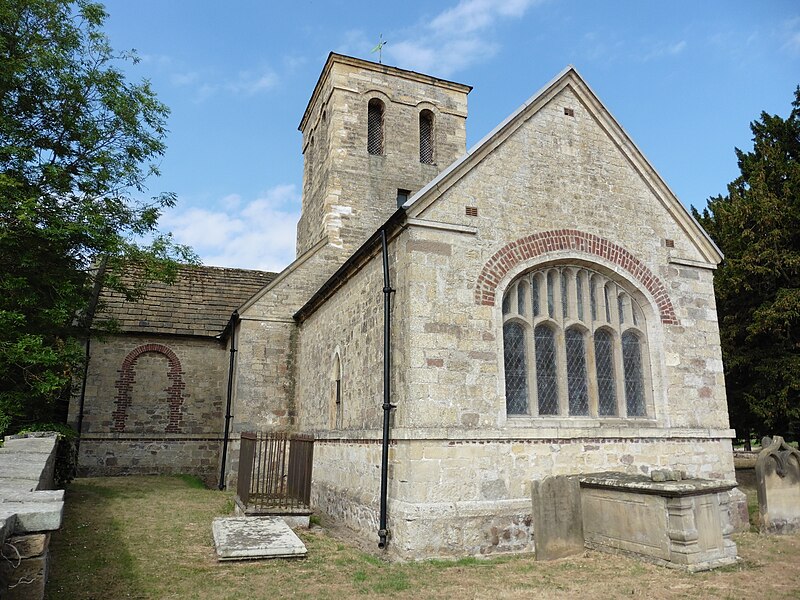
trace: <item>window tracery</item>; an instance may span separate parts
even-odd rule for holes
[[[606,417],[647,417],[649,365],[647,361],[645,316],[637,300],[619,283],[602,274],[582,266],[567,265],[546,267],[520,276],[507,287],[502,304],[506,403],[508,415]]]

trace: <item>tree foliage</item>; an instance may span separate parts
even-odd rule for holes
[[[121,68],[136,56],[115,54],[101,28],[107,15],[101,5],[82,0],[4,0],[0,5],[0,430],[36,421],[52,421],[83,356],[79,334],[91,324],[100,283],[115,287],[134,297],[142,286],[124,288],[120,275],[124,266],[135,263],[145,278],[169,278],[174,272],[174,259],[192,259],[191,252],[156,232],[161,209],[174,204],[174,195],[164,194],[145,202],[134,199],[145,191],[145,180],[158,172],[154,162],[163,154],[168,108],[158,101],[148,82],[129,83]]]
[[[741,438],[750,434],[781,434],[792,438],[800,434],[800,90],[798,86],[788,119],[762,112],[760,120],[751,123],[754,145],[752,151],[746,152],[736,149],[740,174],[728,187],[728,194],[711,199],[702,214],[693,212],[724,253],[725,258],[714,276],[729,406],[733,425]]]

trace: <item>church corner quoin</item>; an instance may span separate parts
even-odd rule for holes
[[[279,274],[194,267],[178,285],[191,288],[193,277],[222,290],[235,275],[238,291],[218,300],[223,309],[201,327],[196,322],[174,325],[184,307],[176,294],[117,309],[139,314],[116,335],[94,341],[86,393],[81,468],[86,473],[194,471],[212,482],[219,471],[229,379],[233,415],[225,484],[235,482],[239,433],[252,430],[294,431],[315,434],[312,506],[378,543],[383,410],[384,274],[380,237],[385,236],[390,295],[392,413],[387,472],[388,554],[399,559],[535,551],[530,482],[549,476],[613,471],[644,475],[659,469],[681,470],[689,477],[731,480],[734,474],[712,276],[721,255],[575,70],[567,68],[467,153],[465,145],[468,85],[331,53],[301,120],[305,166],[296,260]],[[237,309],[235,361],[229,370],[229,316]],[[206,320],[207,304],[192,307],[193,320]]]

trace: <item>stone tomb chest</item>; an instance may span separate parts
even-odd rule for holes
[[[736,482],[695,479],[657,482],[645,476],[611,472],[580,476],[582,515],[586,547],[606,552],[631,554],[653,563],[694,572],[736,563],[737,547],[730,537],[733,531],[728,511],[729,491],[736,486]]]

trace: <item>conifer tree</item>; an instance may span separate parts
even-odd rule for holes
[[[740,438],[749,440],[750,435],[780,434],[790,439],[800,436],[800,90],[798,86],[788,119],[762,112],[760,120],[751,123],[753,149],[748,152],[736,149],[740,174],[728,187],[727,195],[711,198],[703,214],[692,211],[726,256],[714,277],[726,380],[727,395],[732,424]]]

